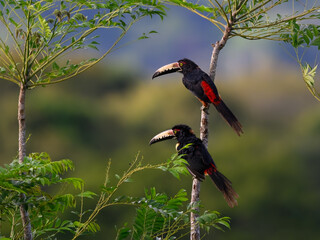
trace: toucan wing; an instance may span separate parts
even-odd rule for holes
[[[211,102],[215,105],[219,104],[221,102],[221,98],[220,97],[217,89],[215,85],[211,79],[207,74],[204,74],[201,79],[201,86],[203,90],[205,95],[210,101]]]
[[[188,150],[188,152],[186,160],[187,160],[189,165],[187,166],[190,173],[195,177],[202,181],[205,177],[205,171],[213,165],[214,165],[212,158],[205,147],[202,143],[200,139],[199,138],[198,142],[193,143],[187,150]]]

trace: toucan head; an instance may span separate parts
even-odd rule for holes
[[[149,143],[150,145],[157,142],[163,141],[169,139],[176,138],[178,142],[181,142],[182,139],[190,136],[194,136],[194,132],[193,131],[189,126],[181,124],[175,126],[171,128],[173,129],[166,130],[158,134],[151,139]]]
[[[198,68],[197,64],[196,64],[192,61],[186,58],[185,58],[176,62],[168,64],[160,68],[153,74],[152,79],[156,77],[170,73],[176,72],[180,72],[184,74]]]

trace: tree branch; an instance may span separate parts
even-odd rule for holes
[[[191,228],[190,237],[191,240],[200,240],[200,227],[197,221],[197,217],[199,216],[199,209],[198,205],[200,198],[200,181],[195,178],[193,180],[191,198],[191,205],[193,206],[193,210],[190,217]],[[218,57],[220,50],[224,47],[231,35],[230,35],[233,23],[233,18],[234,20],[236,12],[233,12],[227,26],[224,31],[222,38],[213,45],[213,50],[210,63],[210,68],[209,73],[212,80],[214,81],[216,72]],[[208,147],[208,140],[209,132],[208,125],[209,105],[205,106],[202,106],[201,109],[200,135],[200,138],[205,146]]]
[[[200,191],[200,182],[197,178],[193,178],[192,189],[191,198],[191,202],[192,210],[190,214],[190,240],[199,240],[200,238],[200,227],[198,222],[199,212]]]
[[[227,41],[230,37],[233,22],[229,21],[229,23],[227,27],[226,27],[223,35],[221,39],[214,44],[211,46],[213,46],[213,50],[211,58],[209,73],[209,75],[214,82],[215,78],[216,70],[217,66],[218,56],[220,51],[225,45]]]

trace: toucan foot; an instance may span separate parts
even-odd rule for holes
[[[209,113],[208,112],[209,108],[209,104],[208,103],[204,103],[201,107],[200,110],[206,112],[208,115]]]

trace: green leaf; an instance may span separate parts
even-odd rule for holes
[[[72,18],[79,21],[83,21],[82,22],[87,20],[87,18],[81,13],[76,13]]]
[[[127,223],[125,223],[123,227],[119,229],[117,235],[116,240],[121,240],[125,239],[130,235],[131,231],[131,229],[127,227]]]
[[[47,21],[40,15],[39,14],[38,18],[40,25],[40,30],[42,37],[45,37],[43,38],[48,39],[51,35],[52,33]]]
[[[84,191],[86,192],[83,192],[77,195],[78,196],[80,197],[93,199],[94,196],[97,196],[97,194],[93,192],[89,191]]]
[[[100,231],[100,226],[95,222],[90,222],[92,223],[88,224],[87,229],[89,231],[95,233],[99,231]]]
[[[309,28],[307,28],[306,31],[307,34],[310,39],[313,39],[314,36],[313,35]]]
[[[15,27],[17,27],[18,29],[19,25],[19,24],[14,21],[13,18],[10,17],[9,20],[11,23],[15,25]]]
[[[98,51],[100,50],[93,44],[88,44],[87,46],[90,48],[94,49]]]
[[[312,25],[313,31],[315,36],[318,36],[319,34],[319,32],[316,26],[314,25]]]
[[[311,45],[319,47],[318,48],[319,51],[320,49],[320,37],[318,37],[312,41]]]
[[[113,191],[117,189],[117,187],[115,186],[108,187],[102,186],[101,190],[104,192],[108,193],[109,194],[113,192]]]
[[[53,70],[58,71],[60,69],[59,65],[55,62],[53,62],[52,66]]]
[[[303,39],[308,46],[310,42],[310,41],[307,35],[303,35]]]

